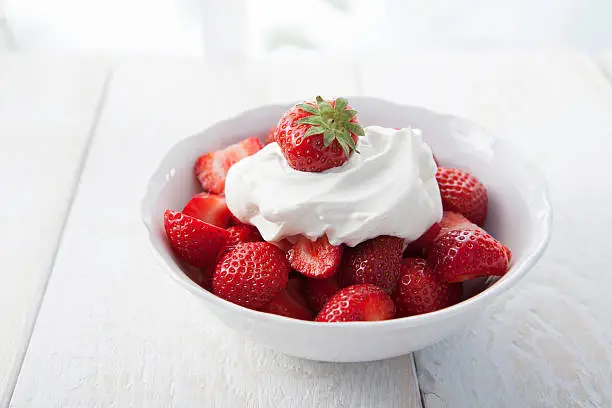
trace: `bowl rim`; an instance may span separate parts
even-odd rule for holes
[[[418,106],[402,104],[375,97],[359,96],[350,96],[346,99],[368,101],[394,105],[399,108],[425,111],[447,119],[457,120],[483,130],[498,142],[504,143],[521,161],[521,165],[528,167],[530,175],[541,189],[537,196],[539,203],[539,215],[540,239],[532,252],[527,255],[518,263],[510,266],[508,272],[489,287],[473,296],[456,304],[436,311],[423,314],[379,321],[337,322],[332,323],[301,320],[255,310],[238,305],[217,296],[196,284],[185,274],[177,264],[173,265],[168,264],[152,244],[153,230],[148,203],[158,196],[160,189],[157,183],[151,182],[168,171],[161,165],[167,161],[172,151],[181,141],[197,137],[215,126],[234,121],[259,109],[286,108],[293,105],[296,101],[285,103],[274,103],[255,106],[211,124],[205,128],[175,143],[158,163],[156,169],[150,177],[141,200],[140,210],[141,218],[148,233],[149,241],[155,252],[166,264],[166,274],[181,286],[197,297],[211,303],[232,313],[240,313],[245,318],[271,324],[282,324],[302,328],[315,327],[321,330],[366,330],[370,328],[381,330],[395,330],[432,324],[449,319],[473,309],[502,294],[518,283],[535,265],[547,248],[551,236],[553,212],[545,179],[539,169],[529,160],[518,152],[508,140],[500,138],[485,128],[468,119],[451,114],[442,113]],[[177,269],[184,277],[170,271],[173,268]]]

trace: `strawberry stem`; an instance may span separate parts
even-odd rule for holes
[[[343,98],[338,98],[334,101],[333,108],[331,103],[324,100],[321,96],[317,96],[314,105],[308,103],[297,105],[300,109],[311,114],[311,115],[299,120],[297,123],[311,125],[310,129],[305,133],[305,137],[316,135],[323,134],[324,143],[324,147],[328,147],[335,139],[339,143],[348,158],[352,150],[359,153],[351,134],[359,136],[365,136],[363,128],[357,123],[350,121],[356,116],[357,112],[353,110],[347,109],[348,101]]]

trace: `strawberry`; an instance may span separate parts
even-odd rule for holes
[[[277,125],[276,139],[289,166],[297,170],[311,172],[319,172],[342,165],[356,149],[357,137],[365,134],[363,128],[358,124],[357,112],[351,109],[346,99],[340,98],[333,101],[325,101],[319,95],[314,102],[308,102],[294,106],[283,115]]]
[[[191,265],[200,268],[207,268],[214,264],[220,251],[224,248],[231,234],[225,230],[204,222],[196,218],[171,210],[166,210],[164,214],[164,223],[166,234],[174,251],[178,256]]]
[[[290,241],[286,239],[283,239],[279,241],[271,241],[270,243],[274,245],[285,252],[286,253],[291,249],[293,245]]]
[[[409,243],[403,255],[407,257],[414,256],[420,256],[425,253],[429,248],[439,233],[441,228],[440,223],[435,223],[415,241]]]
[[[245,307],[257,310],[267,304],[281,292],[287,285],[290,267],[283,251],[273,245],[266,242],[250,242],[238,244],[224,253],[217,264],[213,280],[213,293],[224,299]]]
[[[278,127],[274,126],[267,132],[264,139],[264,143],[265,145],[276,142],[276,134],[277,128]]]
[[[187,215],[197,218],[207,223],[223,228],[227,228],[230,222],[231,217],[231,213],[228,208],[224,197],[219,195],[204,193],[199,193],[190,200],[184,208],[182,212]]]
[[[341,289],[334,277],[330,278],[324,279],[308,279],[306,283],[306,287],[305,291],[306,295],[306,299],[310,308],[315,312],[318,313],[334,294],[335,294]]]
[[[295,300],[302,306],[307,307],[307,303],[305,298],[306,284],[306,279],[302,276],[297,273],[295,277],[290,275],[286,289],[293,298]]]
[[[340,264],[342,256],[342,246],[334,246],[329,243],[327,236],[325,235],[313,241],[303,236],[299,237],[287,254],[288,259],[293,269],[307,277],[323,279],[334,275]]]
[[[243,158],[252,155],[262,148],[261,142],[255,137],[251,137],[236,144],[231,145],[222,150],[208,153],[201,156],[197,159],[194,166],[195,174],[203,189],[208,192],[216,194],[224,194],[226,174],[231,166]]]
[[[505,274],[508,268],[508,256],[509,250],[502,244],[481,228],[474,224],[458,213],[445,212],[441,225],[441,231],[428,252],[427,260],[432,267],[441,274],[441,278],[447,282],[460,282],[477,277],[486,276],[500,276]]]
[[[395,287],[400,271],[400,264],[402,259],[403,239],[390,236],[379,236],[379,237],[365,241],[352,248],[348,246],[345,250],[341,265],[338,272],[338,280],[341,286],[369,283],[377,285],[390,294]]]
[[[230,232],[230,237],[228,241],[228,246],[232,246],[239,243],[252,242],[262,241],[262,238],[257,228],[251,225],[245,224],[242,224],[228,227],[226,231]]]
[[[189,278],[197,284],[208,291],[212,291],[212,280],[214,272],[214,267],[208,267],[204,269],[193,267],[189,265],[184,265],[182,269]]]
[[[488,197],[486,188],[476,177],[465,171],[459,169],[439,167],[436,174],[436,178],[439,186],[443,206],[444,210],[456,212],[460,213],[472,222],[480,226],[484,225],[487,213]]]
[[[439,275],[428,265],[424,259],[418,258],[407,258],[402,261],[401,272],[396,289],[392,294],[392,298],[396,305],[398,317],[404,317],[432,312],[443,308],[447,306],[449,301],[449,285],[441,280]]]
[[[392,319],[395,315],[395,307],[389,295],[377,286],[369,284],[357,284],[343,289],[334,295],[325,305],[314,319],[319,322],[338,322],[361,321],[374,321]]]
[[[262,309],[262,311],[303,320],[313,320],[313,313],[307,308],[306,303],[301,293],[302,279],[293,277],[295,278],[290,278],[286,288],[279,293],[275,298]]]

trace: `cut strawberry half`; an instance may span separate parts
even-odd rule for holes
[[[334,295],[327,303],[319,313],[315,320],[321,322],[374,321],[392,319],[395,315],[395,307],[393,302],[387,293],[375,285],[369,284],[359,284],[344,288]]]
[[[164,214],[164,222],[165,230],[171,246],[176,254],[186,262],[193,266],[206,269],[214,265],[219,254],[226,245],[231,234],[225,230],[204,222],[196,218],[171,210],[166,210]]]
[[[276,135],[277,127],[275,126],[268,131],[264,139],[264,141],[265,145],[276,142]]]
[[[300,275],[299,275],[289,277],[288,283],[286,289],[288,292],[301,306],[306,307],[308,306],[305,298],[306,284],[306,279]]]
[[[301,304],[289,293],[287,289],[284,289],[269,303],[262,309],[262,311],[287,317],[303,320],[313,320],[313,313],[307,308]]]
[[[243,158],[252,155],[262,148],[261,142],[256,137],[252,137],[230,146],[222,150],[205,154],[199,157],[196,162],[194,168],[196,176],[202,187],[205,191],[216,194],[220,194],[224,193],[226,175],[231,166]]]
[[[342,257],[342,246],[334,246],[329,243],[327,236],[323,235],[314,242],[303,236],[296,241],[288,252],[287,256],[292,268],[307,277],[318,279],[328,278],[335,274],[340,264]]]
[[[204,193],[199,193],[192,198],[183,209],[183,213],[210,224],[223,228],[227,228],[230,222],[231,217],[231,213],[228,208],[224,197],[219,195]]]
[[[440,274],[443,280],[447,282],[462,282],[476,277],[491,276],[500,276],[505,274],[508,268],[508,256],[509,250],[501,243],[481,228],[474,224],[458,213],[445,212],[441,225],[441,231],[428,252],[427,260]]]

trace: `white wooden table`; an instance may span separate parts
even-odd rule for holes
[[[197,59],[124,60],[108,69],[102,62],[45,63],[26,57],[0,59],[0,186],[4,197],[18,197],[2,204],[1,255],[5,268],[0,270],[0,396],[13,407],[200,407],[211,406],[294,407],[418,407],[422,403],[414,379],[411,356],[367,364],[329,364],[297,360],[268,351],[222,327],[195,299],[169,280],[148,245],[138,212],[145,182],[160,157],[176,141],[220,119],[258,104],[297,99],[315,94],[370,95],[467,116],[513,141],[544,168],[556,212],[553,238],[546,256],[524,283],[498,301],[470,328],[416,355],[419,382],[425,407],[608,407],[612,398],[612,311],[608,289],[612,280],[605,251],[611,217],[612,196],[607,168],[612,151],[612,86],[595,60],[569,52],[511,54],[435,54],[396,58],[276,65],[214,66]]]

